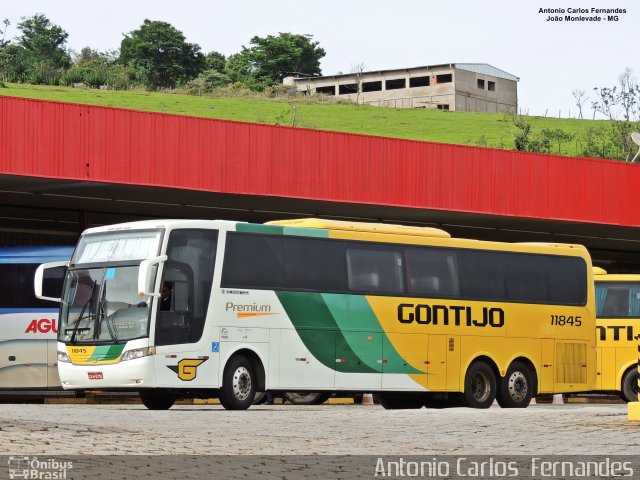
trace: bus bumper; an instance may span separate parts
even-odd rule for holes
[[[149,356],[112,364],[76,365],[70,363],[58,362],[58,369],[61,382],[64,389],[129,389],[140,389],[156,387],[152,356]]]
[[[628,420],[631,421],[640,421],[640,401],[635,401],[637,402],[629,402],[628,405]]]

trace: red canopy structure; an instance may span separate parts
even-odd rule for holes
[[[83,226],[137,217],[195,217],[261,220],[309,215],[319,215],[412,223],[435,223],[457,235],[516,240],[573,241],[603,252],[640,252],[640,210],[633,201],[640,182],[640,166],[599,159],[556,156],[227,121],[83,105],[0,97],[0,210],[5,230],[20,229],[20,221],[39,220],[2,215],[2,210],[19,210],[17,217],[37,217],[38,211],[52,211],[76,224],[74,235]]]

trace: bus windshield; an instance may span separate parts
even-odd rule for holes
[[[68,343],[115,343],[148,336],[150,312],[150,301],[137,295],[137,285],[139,265],[75,269],[67,272],[60,316],[59,340]]]
[[[162,232],[158,230],[146,231],[105,233],[90,235],[81,238],[66,276],[60,313],[58,335],[60,341],[73,344],[104,343],[118,343],[137,338],[148,337],[151,303],[149,297],[139,297],[137,285],[140,261],[155,257],[158,253]]]

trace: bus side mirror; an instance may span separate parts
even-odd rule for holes
[[[140,265],[138,277],[138,291],[140,296],[160,297],[160,293],[152,292],[150,286],[152,272],[156,271],[151,267],[153,267],[167,260],[167,255],[163,255],[154,258],[142,261]]]
[[[69,264],[69,261],[63,261],[59,262],[52,262],[44,264],[39,265],[36,270],[34,277],[34,289],[36,298],[42,300],[46,300],[61,303],[61,298],[50,297],[43,295],[43,285],[45,277],[46,271],[55,268],[59,268],[61,267],[68,268]]]

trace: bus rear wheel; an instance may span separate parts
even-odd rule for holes
[[[516,361],[510,365],[505,376],[500,380],[500,384],[496,395],[496,399],[499,405],[503,408],[525,408],[529,405],[534,394],[535,386],[534,376],[530,368],[522,362]]]
[[[638,370],[639,369],[633,368],[628,371],[625,374],[622,381],[622,396],[625,401],[630,402],[634,402],[639,401],[638,393],[639,391],[638,383],[640,380]]]
[[[139,394],[142,402],[147,409],[152,410],[166,410],[172,407],[176,400],[175,396],[167,393],[158,392],[154,391],[140,391]]]
[[[252,404],[255,397],[257,379],[255,374],[255,370],[251,361],[245,355],[238,355],[231,358],[224,369],[222,386],[219,395],[219,400],[225,409],[230,410],[247,410]]]
[[[486,363],[482,361],[476,361],[470,365],[465,376],[464,391],[464,399],[467,406],[472,408],[485,409],[491,406],[496,396],[496,380],[495,375],[491,367]]]
[[[424,404],[424,397],[422,394],[410,393],[387,392],[377,394],[378,402],[386,409],[420,409]]]

